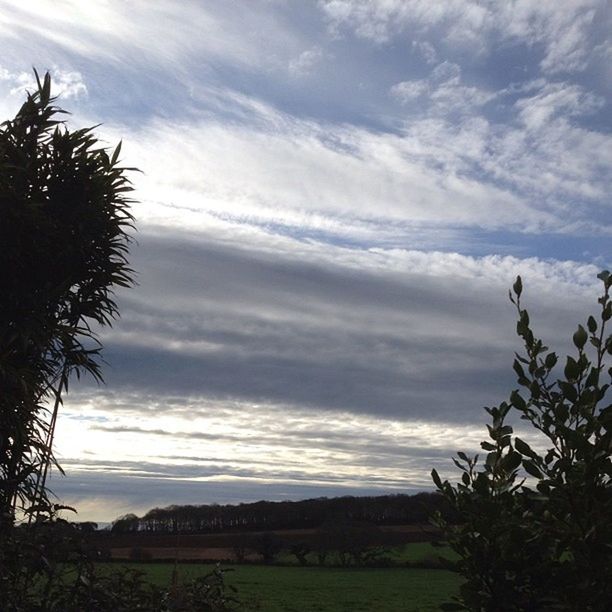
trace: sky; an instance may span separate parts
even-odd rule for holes
[[[560,352],[568,350],[572,332],[597,307],[597,272],[612,265],[612,112],[612,5],[607,0],[374,0],[26,1],[0,0],[0,120],[12,118],[33,83],[32,67],[49,72],[70,128],[99,125],[95,132],[110,148],[122,140],[122,162],[143,171],[133,175],[137,232],[130,256],[138,286],[116,294],[122,318],[99,333],[105,348],[104,387],[86,379],[72,383],[58,422],[55,451],[67,475],[52,474],[51,487],[62,501],[77,507],[80,520],[110,521],[120,515],[172,504],[224,503],[346,495],[405,493],[434,489],[429,474],[433,466],[445,477],[457,477],[450,458],[457,450],[475,452],[486,433],[484,407],[499,404],[516,386],[512,369],[513,354],[520,349],[507,288],[522,274],[527,306],[538,335]]]

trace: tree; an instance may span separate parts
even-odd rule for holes
[[[276,557],[281,551],[283,547],[283,541],[275,532],[263,532],[252,539],[251,546],[254,551],[261,556],[264,563],[269,564],[273,562]]]
[[[33,512],[46,503],[46,479],[50,463],[54,463],[52,448],[57,413],[71,374],[90,373],[98,380],[102,380],[98,357],[102,349],[92,325],[109,325],[118,313],[112,289],[131,285],[132,273],[126,259],[133,219],[129,211],[131,187],[124,168],[119,165],[120,144],[110,156],[92,134],[92,128],[69,131],[57,117],[64,112],[54,105],[49,74],[41,81],[36,72],[37,90],[30,94],[14,119],[0,124],[0,284],[0,535],[11,526],[18,512]]]
[[[438,517],[450,544],[460,557],[456,567],[466,580],[458,600],[445,609],[492,610],[564,610],[607,611],[612,602],[612,404],[606,404],[612,371],[606,364],[606,356],[612,354],[612,335],[606,333],[606,325],[612,317],[612,276],[605,270],[597,276],[603,283],[599,317],[588,316],[586,327],[579,325],[572,338],[576,353],[565,358],[562,370],[557,356],[532,331],[528,312],[521,307],[522,281],[517,279],[509,296],[518,313],[517,332],[524,344],[524,354],[515,356],[514,369],[525,392],[513,391],[508,402],[486,409],[492,420],[488,427],[489,439],[480,444],[487,453],[484,465],[461,451],[454,461],[461,472],[461,482],[455,485],[441,480],[436,471],[432,471],[433,480],[459,515],[459,524],[452,525]],[[536,431],[545,450],[535,449],[515,434],[506,420],[510,414],[516,414]]]
[[[139,528],[139,520],[137,516],[132,513],[128,513],[117,518],[112,524],[111,529],[111,533],[116,534],[121,534],[134,533],[138,532]]]

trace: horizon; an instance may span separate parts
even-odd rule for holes
[[[603,0],[498,3],[457,0],[428,11],[420,1],[351,0],[157,3],[153,5],[0,0],[0,121],[12,118],[35,82],[32,67],[49,72],[69,129],[100,124],[94,132],[112,148],[121,140],[123,164],[143,171],[133,175],[137,235],[129,257],[139,285],[116,293],[121,319],[102,331],[105,387],[86,379],[72,382],[60,413],[54,449],[66,477],[53,470],[49,485],[63,503],[77,508],[76,521],[110,522],[128,512],[140,515],[155,506],[293,500],[329,496],[432,492],[431,469],[452,478],[455,451],[477,452],[486,434],[484,406],[499,404],[516,386],[512,358],[520,347],[508,290],[519,273],[525,286],[523,299],[538,334],[561,354],[571,349],[571,333],[596,309],[599,270],[612,267],[612,213],[609,199],[612,158],[610,5]],[[524,438],[537,449],[538,437],[527,431]]]

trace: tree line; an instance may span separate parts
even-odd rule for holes
[[[175,533],[204,533],[234,531],[261,531],[286,529],[316,528],[328,522],[360,521],[377,525],[426,524],[436,511],[452,521],[452,513],[448,501],[438,492],[423,492],[413,495],[402,494],[378,496],[347,496],[332,498],[323,497],[298,501],[262,501],[232,505],[173,505],[163,508],[154,508],[141,517],[131,514],[121,516],[112,524],[111,531],[115,533],[127,533],[144,532],[160,534]]]

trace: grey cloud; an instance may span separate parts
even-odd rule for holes
[[[520,347],[514,335],[514,314],[505,294],[508,287],[448,276],[430,277],[414,271],[404,274],[353,269],[328,261],[306,264],[284,253],[268,254],[259,250],[231,249],[214,243],[198,244],[178,237],[159,239],[144,235],[134,263],[140,271],[140,286],[121,299],[123,318],[105,339],[106,377],[109,387],[119,394],[193,396],[208,400],[236,400],[347,411],[400,418],[457,421],[480,419],[480,407],[504,400],[515,384],[511,366],[513,352]],[[547,312],[542,321],[543,336],[554,339],[565,322],[575,325],[575,307],[583,300],[568,294],[566,304],[552,303],[551,296],[527,295],[536,315]]]
[[[72,474],[66,478],[52,478],[51,486],[64,502],[75,506],[80,509],[78,520],[92,520],[109,521],[128,511],[142,514],[154,507],[163,507],[179,502],[185,504],[238,503],[265,499],[273,501],[295,500],[325,496],[331,497],[343,495],[378,495],[393,492],[408,493],[434,487],[411,487],[406,483],[396,489],[389,486],[345,486],[338,484],[324,484],[257,482],[242,480],[234,482],[199,482],[152,478],[140,479],[106,473],[88,474]]]
[[[425,458],[448,457],[453,453],[454,447],[443,448],[418,446],[400,439],[385,439],[384,431],[370,432],[360,432],[359,438],[355,438],[355,433],[345,433],[337,431],[333,428],[316,431],[296,431],[289,426],[281,433],[274,435],[259,432],[252,438],[246,432],[241,435],[211,434],[195,431],[172,431],[125,426],[101,426],[93,426],[92,429],[115,434],[135,433],[147,436],[157,435],[194,440],[216,441],[220,440],[247,443],[252,441],[258,444],[272,445],[296,449],[305,446],[322,450],[345,452],[351,455],[344,461],[353,464],[357,456],[362,457],[362,463],[369,463],[370,459],[377,457],[381,464],[389,465],[389,459],[393,458],[397,459],[402,458],[419,461]],[[188,457],[171,455],[164,458],[175,460],[184,460],[197,464],[210,463],[219,460],[192,456]],[[277,463],[249,459],[249,465],[265,466],[269,468]],[[91,465],[100,466],[100,461],[92,461]],[[137,462],[132,464],[140,469],[143,464]],[[120,465],[126,465],[125,461]]]

